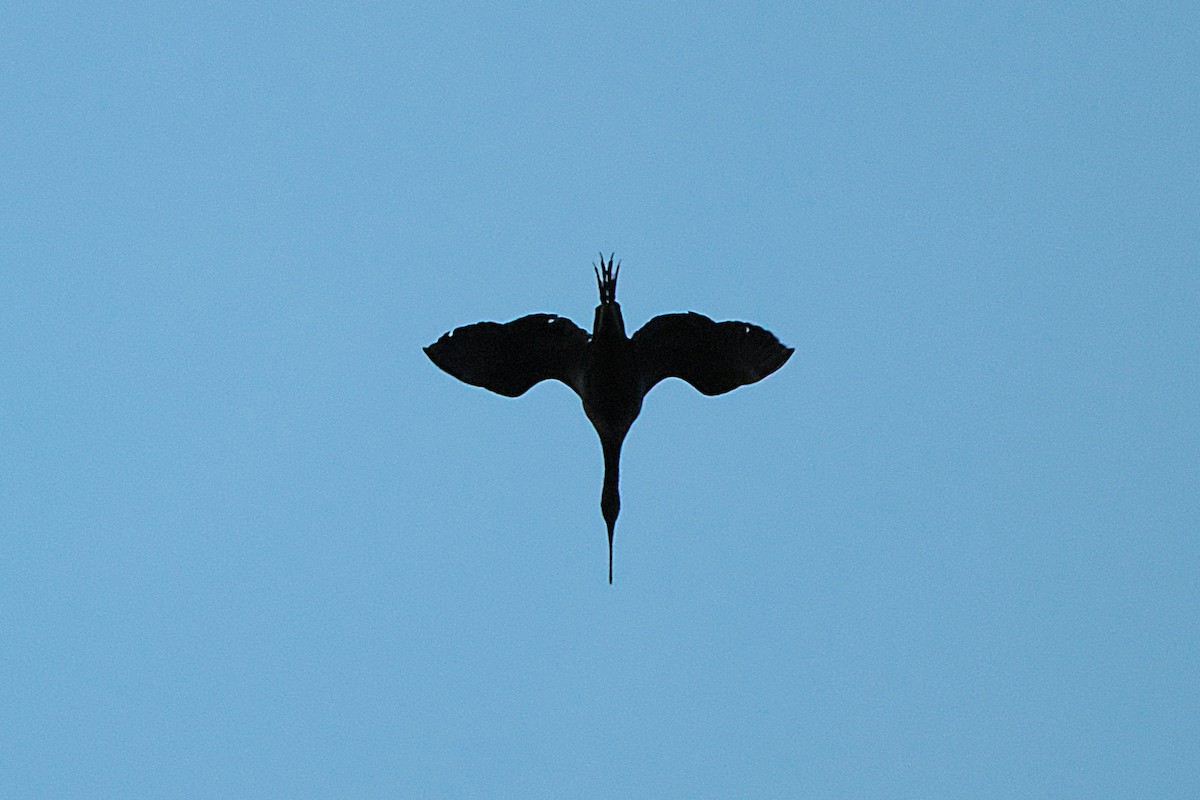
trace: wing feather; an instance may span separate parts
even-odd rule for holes
[[[701,314],[690,312],[662,315],[654,318],[633,335],[632,342],[637,359],[644,393],[667,377],[680,377],[705,395],[717,395],[760,380],[779,369],[791,356],[793,349],[785,346],[769,331],[749,323],[730,321],[718,323]]]
[[[510,397],[520,396],[538,382],[550,379],[561,381],[580,393],[589,335],[568,319],[548,314],[533,314],[507,323],[483,322],[458,328],[444,335],[423,350],[434,364],[459,380]]]

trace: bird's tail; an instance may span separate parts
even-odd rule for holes
[[[599,268],[594,263],[593,265],[598,285],[601,305],[615,303],[616,284],[619,272],[620,263],[618,262],[614,270],[613,260],[615,253],[610,254],[607,265],[601,252]]]

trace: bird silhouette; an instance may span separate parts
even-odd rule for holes
[[[678,377],[710,397],[759,381],[782,367],[794,351],[765,329],[740,321],[716,322],[696,312],[663,314],[650,320],[630,338],[626,332],[616,293],[620,264],[614,269],[612,253],[606,264],[601,253],[599,267],[593,265],[600,297],[590,336],[570,320],[553,314],[532,314],[507,323],[481,322],[449,331],[423,350],[436,366],[461,381],[509,397],[518,397],[540,381],[552,379],[566,383],[580,398],[585,412],[599,436],[605,463],[600,509],[607,527],[609,551],[609,580],[612,584],[612,544],[619,508],[619,461],[623,441],[641,410],[644,396],[663,379]]]

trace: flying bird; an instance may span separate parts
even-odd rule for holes
[[[551,314],[532,314],[506,323],[482,322],[454,329],[423,350],[435,365],[461,381],[509,397],[519,397],[537,383],[552,379],[567,384],[580,398],[585,412],[599,436],[605,464],[600,506],[608,533],[610,585],[612,581],[612,544],[619,508],[619,459],[624,438],[640,412],[645,395],[659,382],[670,377],[681,378],[705,395],[714,396],[763,379],[783,366],[793,352],[766,329],[744,322],[716,322],[696,312],[663,314],[650,320],[630,338],[626,334],[616,290],[620,264],[614,269],[612,253],[606,264],[601,253],[599,267],[593,264],[600,296],[591,336],[568,319]]]

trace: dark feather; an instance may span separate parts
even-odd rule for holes
[[[520,396],[540,380],[557,379],[571,387],[581,398],[583,409],[599,436],[604,457],[604,473],[600,504],[608,535],[610,584],[615,525],[620,511],[619,464],[622,442],[641,410],[643,397],[654,385],[668,377],[680,377],[705,395],[717,395],[760,380],[779,369],[794,352],[766,330],[743,322],[716,322],[697,313],[659,315],[630,338],[626,334],[622,314],[615,296],[619,266],[611,256],[594,267],[600,299],[591,337],[568,319],[546,314],[530,315],[505,324],[485,322],[458,328],[424,349],[435,365],[459,380],[511,397]]]
[[[780,368],[792,354],[793,349],[785,346],[769,331],[748,323],[732,321],[718,323],[700,314],[690,312],[664,315],[653,318],[632,337],[632,345],[637,359],[644,393],[666,377],[679,377],[706,395],[718,395],[762,379]]]
[[[549,314],[533,314],[507,323],[483,322],[455,329],[424,349],[429,358],[440,368],[457,379],[509,397],[518,397],[540,381],[551,379],[562,381],[580,394],[589,335],[568,319]]]

